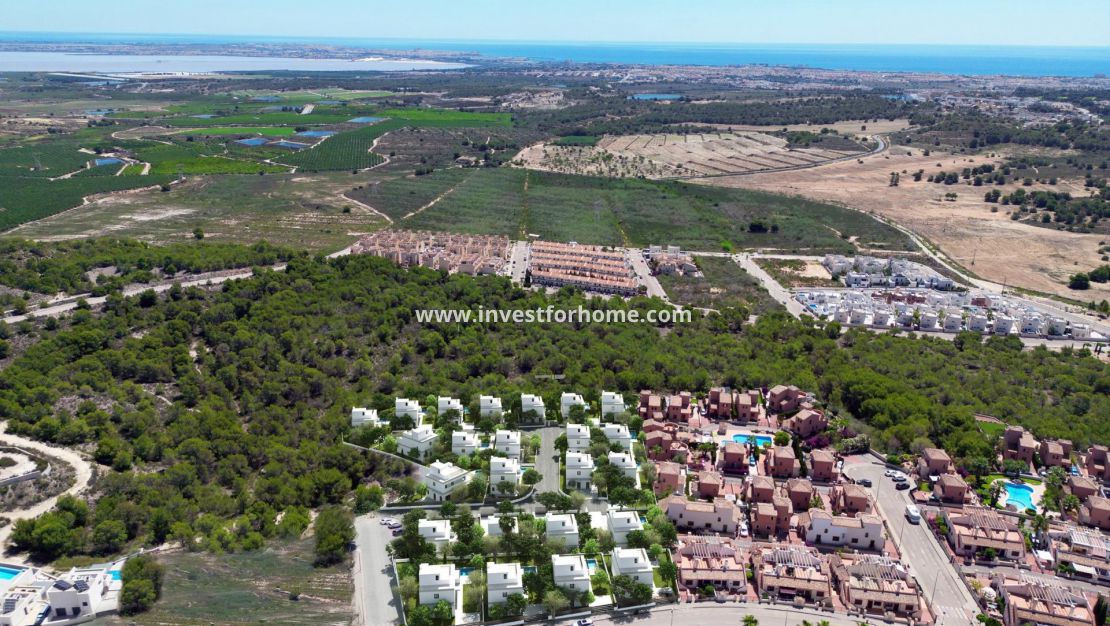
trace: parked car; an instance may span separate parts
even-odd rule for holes
[[[897,472],[891,476],[892,480],[897,483],[903,483],[908,481],[908,476],[901,472]]]
[[[905,509],[905,516],[911,523],[916,524],[920,523],[921,518],[920,511],[917,506],[912,504],[908,504]]]
[[[864,478],[859,480],[858,479],[857,484],[858,484],[865,487],[872,487],[873,485],[872,481],[870,479]]]
[[[896,482],[894,487],[898,490],[906,490],[910,488],[910,484],[907,482]]]
[[[588,618],[580,619],[575,622],[575,626],[593,626],[593,620]]]
[[[398,527],[392,530],[392,535],[394,536],[398,536],[402,534],[403,533],[403,529]]]
[[[899,471],[891,469],[887,469],[884,473],[885,478],[886,477],[893,477]]]
[[[403,525],[399,522],[394,521],[387,525],[387,527],[393,530],[401,529]]]

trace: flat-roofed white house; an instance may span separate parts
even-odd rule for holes
[[[629,576],[638,582],[654,588],[654,578],[652,566],[646,550],[642,548],[618,548],[612,552],[612,566],[614,576]]]
[[[419,600],[421,605],[433,605],[441,601],[447,601],[454,610],[458,603],[458,598],[462,588],[461,577],[454,564],[434,564],[420,563],[418,578],[419,588]]]
[[[536,419],[541,421],[546,419],[546,413],[543,398],[538,396],[530,394],[521,394],[521,409],[522,419],[527,419],[525,416],[530,412],[534,412],[537,417]]]
[[[458,399],[449,397],[437,397],[437,411],[438,415],[443,416],[449,411],[457,411],[457,420],[461,422],[462,420],[464,411],[462,402]]]
[[[606,515],[608,528],[612,535],[614,542],[619,546],[627,545],[627,537],[628,533],[636,530],[643,531],[643,524],[637,511],[633,510],[618,511],[613,509],[609,509]]]
[[[618,445],[625,451],[630,451],[632,447],[632,439],[628,427],[623,424],[607,423],[602,426],[602,431],[610,443]]]
[[[369,409],[362,407],[352,408],[351,415],[351,427],[368,426],[378,427],[382,424],[379,419],[377,410],[373,409]]]
[[[574,452],[568,452],[566,456],[566,486],[570,488],[584,490],[589,490],[592,483],[592,477],[595,466],[592,456],[588,453]]]
[[[434,501],[438,502],[447,500],[453,492],[467,483],[469,476],[468,472],[451,463],[436,461],[429,465],[423,476],[423,481],[428,489],[428,496]]]
[[[406,416],[411,417],[416,425],[420,425],[422,421],[423,412],[418,402],[414,400],[400,398],[396,398],[394,414],[398,417]]]
[[[500,523],[501,516],[497,515],[492,515],[490,516],[482,517],[479,522],[484,531],[486,536],[491,537],[499,537],[503,535]],[[514,517],[514,528],[516,527]]]
[[[518,485],[521,479],[521,470],[519,461],[513,458],[499,457],[490,457],[490,480],[489,484],[491,489],[494,493],[503,493],[497,486],[501,483],[509,483],[513,485]]]
[[[431,425],[423,425],[409,430],[403,431],[398,438],[398,449],[404,454],[419,459],[423,459],[426,453],[431,450],[437,439],[437,435]]]
[[[545,517],[545,524],[546,528],[545,532],[547,539],[552,540],[560,539],[564,540],[566,547],[573,548],[578,546],[579,536],[579,528],[576,517],[572,514],[559,514],[548,512]]]
[[[523,571],[520,563],[489,563],[487,567],[487,599],[490,604],[498,604],[506,602],[511,595],[518,594],[523,595]]]
[[[555,587],[567,588],[580,593],[592,590],[589,573],[584,555],[578,554],[570,554],[566,555],[552,555],[553,573]]]
[[[623,396],[617,392],[603,391],[600,398],[601,410],[601,415],[603,419],[607,416],[620,414],[627,410]]]
[[[481,395],[479,399],[479,413],[480,417],[498,417],[503,414],[501,398],[492,396]]]
[[[585,424],[568,424],[566,427],[566,432],[568,447],[568,451],[580,452],[589,448],[591,442],[590,437],[590,427]]]
[[[454,431],[452,434],[452,440],[451,449],[453,454],[460,456],[470,455],[475,453],[479,450],[480,443],[478,434],[472,431]]]
[[[581,395],[570,392],[563,392],[560,397],[560,410],[561,416],[565,419],[570,418],[571,409],[576,406],[580,406],[584,411],[589,407]]]
[[[450,520],[443,519],[437,520],[421,519],[418,523],[418,531],[420,536],[427,541],[434,544],[438,548],[450,542],[454,539]]]
[[[635,488],[640,489],[639,469],[634,459],[630,453],[624,452],[614,452],[610,451],[607,456],[609,463],[620,470],[623,475],[635,481]]]
[[[521,433],[518,431],[502,430],[497,430],[494,434],[492,445],[493,449],[497,452],[510,457],[518,459],[521,457]]]

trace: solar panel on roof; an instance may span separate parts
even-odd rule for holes
[[[88,583],[84,581],[78,581],[74,583],[74,587],[77,591],[81,592],[88,591],[89,587]]]

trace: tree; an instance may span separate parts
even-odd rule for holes
[[[164,574],[164,567],[147,554],[130,558],[125,562],[121,572],[122,588],[120,595],[120,610],[122,614],[131,615],[143,612],[149,609],[160,596]]]
[[[553,617],[570,606],[568,599],[560,590],[554,589],[547,591],[543,597],[542,604],[549,616]]]
[[[749,614],[744,616],[743,621],[743,626],[758,626],[760,621],[754,616]]]
[[[533,468],[527,468],[522,475],[522,480],[525,485],[534,485],[541,481],[543,477],[542,474]]]
[[[677,575],[677,566],[669,560],[660,562],[659,567],[659,571],[664,580],[672,584],[676,579]]]
[[[205,233],[201,228],[198,227],[193,230],[193,235],[195,240],[200,240],[204,239]]]
[[[126,526],[121,522],[117,520],[105,520],[96,526],[93,532],[92,544],[95,552],[106,555],[118,552],[128,539]]]
[[[125,615],[133,615],[147,611],[158,598],[150,580],[139,580],[128,584],[124,584],[120,594],[120,614]]]
[[[1068,288],[1075,290],[1086,290],[1090,288],[1090,280],[1088,274],[1080,272],[1069,277]]]
[[[636,606],[650,603],[653,591],[651,587],[638,581],[630,576],[624,575],[614,577],[612,581],[613,592],[618,597],[618,602],[625,606]]]
[[[777,431],[773,437],[773,441],[775,446],[787,446],[790,442],[790,435],[784,431]]]
[[[354,539],[355,535],[352,514],[347,509],[337,506],[329,506],[321,510],[317,517],[314,525],[315,533],[315,550],[316,564],[322,566],[341,562],[345,559],[350,544]]]

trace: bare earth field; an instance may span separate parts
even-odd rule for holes
[[[331,251],[346,246],[358,235],[385,227],[387,220],[367,207],[342,196],[356,185],[365,183],[372,174],[337,174],[195,177],[165,193],[155,190],[105,196],[79,207],[13,229],[4,235],[42,240],[55,240],[105,236],[130,237],[158,243],[189,240],[195,228],[203,229],[207,240],[253,243],[263,239],[277,244],[292,243],[313,250]]]
[[[722,132],[711,134],[666,134],[607,136],[600,139],[596,146],[562,146],[542,143],[530,146],[519,153],[515,160],[527,168],[564,173],[610,176],[640,176],[655,178],[714,176],[807,166],[849,156],[855,152],[819,148],[788,148],[786,139],[758,132]]]
[[[1018,188],[1014,185],[974,187],[966,184],[946,185],[924,182],[930,173],[957,170],[985,163],[1001,163],[1002,157],[935,155],[923,156],[920,150],[898,147],[864,159],[861,165],[855,159],[797,171],[758,173],[744,176],[712,178],[693,182],[790,194],[835,203],[883,216],[912,230],[934,243],[949,257],[984,279],[1083,300],[1109,298],[1110,286],[1093,284],[1090,291],[1078,292],[1066,288],[1068,275],[1104,264],[1096,252],[1106,235],[1069,233],[1016,222],[1010,219],[1007,206],[983,203],[983,193],[997,187],[1004,195]],[[1081,191],[1081,183],[1067,181],[1050,189]],[[891,172],[904,172],[898,187],[889,186]],[[921,182],[914,182],[910,175],[921,168],[926,172]],[[945,193],[957,193],[956,201],[945,201]],[[1035,185],[1025,189],[1029,191],[1049,187]]]
[[[884,134],[904,130],[911,126],[909,120],[902,119],[894,120],[854,120],[844,121],[828,124],[796,124],[775,126],[771,125],[738,125],[716,124],[699,124],[699,126],[708,126],[724,130],[766,132],[779,131],[785,129],[789,131],[807,131],[816,133],[825,128],[836,131],[843,135],[851,135],[868,136],[874,134]]]

